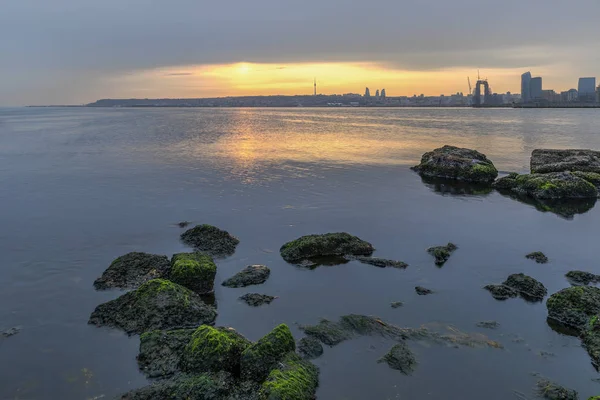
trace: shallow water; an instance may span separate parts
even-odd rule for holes
[[[134,361],[140,338],[87,325],[88,316],[98,304],[118,296],[120,292],[95,292],[91,283],[118,256],[134,250],[168,255],[187,250],[177,239],[182,230],[173,224],[182,220],[214,224],[241,238],[235,255],[218,262],[217,284],[248,264],[263,263],[271,268],[271,277],[264,285],[242,289],[216,288],[219,316],[216,324],[231,326],[254,341],[281,322],[288,323],[299,338],[298,324],[309,324],[351,313],[374,315],[402,327],[426,325],[442,331],[449,325],[468,333],[480,332],[503,344],[505,348],[453,348],[410,342],[420,364],[410,377],[376,362],[393,344],[378,338],[360,338],[326,350],[315,362],[321,369],[320,399],[513,399],[515,390],[531,397],[537,373],[579,391],[582,398],[600,393],[599,377],[578,339],[556,333],[547,326],[545,304],[514,299],[499,303],[482,286],[503,281],[510,273],[524,272],[543,282],[551,293],[568,286],[563,274],[574,268],[600,273],[594,250],[598,240],[600,207],[590,206],[565,218],[496,193],[425,183],[408,169],[426,152],[445,143],[474,148],[486,153],[501,171],[527,171],[530,151],[540,147],[600,148],[600,115],[596,110],[420,109],[0,109],[0,330],[20,325],[21,333],[0,341],[0,399],[73,399],[109,397],[146,384]],[[401,260],[411,264],[406,270],[384,269],[352,262],[343,265],[306,270],[285,263],[277,251],[284,242],[305,234],[346,230],[376,245],[376,256]],[[442,268],[437,268],[425,248],[453,241],[460,247]],[[272,304],[252,309],[236,298],[249,291],[279,296]],[[544,251],[552,262],[542,266],[524,258],[525,253]],[[475,327],[476,322],[495,319],[502,325],[495,331]],[[413,289],[417,284],[435,290],[431,296],[417,296]],[[392,301],[405,302],[402,308],[390,308]],[[540,351],[551,352],[555,356],[541,357]]]

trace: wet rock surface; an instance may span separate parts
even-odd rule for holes
[[[379,360],[380,363],[384,362],[388,364],[392,369],[398,370],[404,374],[409,375],[415,370],[417,365],[417,361],[414,355],[405,342],[400,342],[392,347],[390,351]]]
[[[297,345],[297,351],[303,358],[308,359],[314,359],[319,357],[323,354],[324,350],[322,345],[320,341],[313,337],[305,337],[300,340]]]
[[[525,174],[521,175],[514,173],[499,179],[494,183],[494,187],[500,191],[511,192],[516,195],[541,200],[587,199],[594,199],[598,197],[598,190],[592,182],[596,174],[590,175],[581,173],[563,172],[557,172],[545,174]]]
[[[576,391],[565,388],[555,383],[545,379],[540,379],[537,383],[537,388],[539,393],[542,398],[552,400],[577,400],[579,399],[578,395]]]
[[[420,286],[416,286],[415,289],[416,293],[421,296],[433,294],[434,292],[431,290]]]
[[[186,244],[201,252],[203,252],[216,257],[223,257],[231,255],[234,253],[236,248],[239,243],[239,239],[238,239],[227,232],[211,225],[204,224],[202,225],[198,225],[181,234],[181,240]]]
[[[317,387],[319,383],[318,376],[319,371],[316,366],[307,361],[302,359],[294,353],[288,353],[284,359],[277,365],[277,369],[272,370],[266,380],[262,385],[260,392],[260,398],[270,400],[291,400],[295,399],[302,400],[314,400]]]
[[[411,168],[422,176],[434,178],[454,179],[469,182],[481,182],[492,183],[497,176],[498,172],[493,164],[485,155],[474,150],[446,145],[442,147],[426,153],[422,156],[420,164]]]
[[[380,258],[376,257],[356,256],[344,256],[348,260],[355,260],[360,262],[364,264],[367,264],[382,268],[390,267],[395,268],[403,269],[408,267],[408,264],[404,262],[395,260]]]
[[[520,296],[529,301],[542,301],[547,294],[547,290],[543,284],[531,277],[521,273],[510,275],[503,283],[498,285],[494,284],[488,285],[483,288],[487,290],[498,300],[505,300],[512,297]]]
[[[567,149],[563,150],[553,149],[535,149],[532,153],[530,161],[530,168],[532,173],[544,173],[570,171],[574,171],[593,172],[600,173],[600,151],[580,149]]]
[[[267,304],[269,304],[277,297],[262,294],[254,293],[249,293],[238,298],[243,301],[247,304],[251,306],[256,307]]]
[[[94,281],[94,287],[98,290],[103,290],[116,288],[125,289],[133,289],[148,281],[153,279],[166,277],[169,273],[171,266],[167,256],[151,254],[140,252],[132,252],[116,258],[99,278]]]
[[[212,293],[214,289],[214,280],[217,272],[217,268],[213,260],[209,255],[201,253],[180,253],[173,256],[171,262],[171,270],[169,276],[170,280],[183,286],[199,294],[205,294]]]
[[[590,284],[594,284],[600,282],[600,275],[598,275],[584,271],[574,270],[575,271],[570,271],[565,275],[569,282],[574,286],[586,286]]]
[[[458,247],[454,243],[449,243],[444,246],[438,246],[427,248],[427,252],[433,256],[434,256],[436,265],[441,266],[449,259],[451,255]]]
[[[336,233],[319,234],[303,236],[290,242],[284,244],[280,250],[281,255],[284,260],[291,263],[299,263],[316,258],[338,256],[336,257],[351,256],[370,256],[374,250],[373,246],[369,243],[357,237],[344,232]]]
[[[543,264],[548,263],[549,260],[547,256],[543,253],[538,251],[539,252],[534,252],[530,253],[525,256],[528,259],[534,260],[538,263]]]
[[[142,285],[136,290],[127,293],[112,301],[99,305],[90,316],[89,323],[99,326],[107,326],[121,329],[130,334],[138,334],[153,330],[194,327],[203,324],[213,324],[217,314],[214,308],[205,304],[197,294],[182,286],[166,280],[154,279]]]
[[[578,286],[564,289],[550,296],[546,303],[548,314],[548,319],[554,323],[567,328],[571,328],[580,331],[587,327],[591,319],[600,314],[600,289],[592,286]]]
[[[257,342],[248,347],[241,355],[241,377],[245,380],[263,381],[269,375],[269,371],[277,366],[277,364],[284,358],[287,353],[295,351],[295,341],[288,327],[282,324],[277,327],[272,331]]]
[[[180,371],[179,364],[185,348],[191,339],[195,329],[181,329],[179,330],[168,330],[170,331],[157,330],[143,333],[140,337],[140,345],[137,360],[140,371],[141,371],[150,378],[168,377]]]
[[[244,287],[252,285],[256,285],[264,283],[268,279],[270,275],[270,269],[263,265],[250,265],[230,278],[226,280],[222,284],[223,286],[228,287],[235,288]]]

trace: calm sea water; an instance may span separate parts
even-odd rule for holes
[[[558,334],[547,327],[545,303],[530,304],[520,299],[497,302],[481,286],[502,281],[511,273],[524,272],[543,282],[551,293],[568,286],[563,274],[574,268],[600,273],[596,253],[600,222],[600,206],[567,219],[495,193],[455,194],[448,188],[427,184],[409,170],[424,152],[447,143],[474,148],[486,153],[501,171],[527,171],[530,151],[539,147],[600,149],[600,115],[597,110],[426,109],[0,109],[0,330],[20,325],[21,333],[0,341],[0,399],[70,399],[109,398],[148,383],[135,366],[139,337],[128,337],[115,330],[87,326],[88,316],[98,304],[117,297],[120,292],[95,292],[91,284],[117,256],[135,250],[169,255],[187,250],[178,240],[181,230],[173,224],[182,220],[219,225],[242,240],[234,256],[218,262],[217,284],[248,264],[263,263],[273,270],[265,285],[240,289],[216,287],[220,325],[231,326],[254,341],[283,321],[301,338],[297,324],[309,324],[351,313],[374,315],[397,325],[478,332],[502,343],[505,349],[456,348],[410,343],[420,363],[411,377],[376,362],[393,344],[378,338],[360,338],[327,350],[315,363],[321,368],[319,399],[510,399],[520,392],[531,398],[536,372],[580,392],[582,398],[600,393],[599,377],[578,339]],[[347,231],[375,244],[377,256],[402,260],[410,264],[406,270],[382,269],[356,263],[308,270],[288,265],[277,253],[282,243],[308,233]],[[442,269],[435,266],[425,248],[452,241],[460,247]],[[253,309],[237,300],[240,295],[254,291],[279,296],[271,305]],[[543,250],[552,261],[542,266],[523,258],[528,252]],[[481,320],[497,320],[502,326],[497,330],[482,330],[474,325]],[[434,295],[419,297],[413,290],[417,284],[436,290]],[[403,308],[391,309],[391,301],[404,301]]]

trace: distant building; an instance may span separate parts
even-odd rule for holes
[[[561,101],[564,102],[576,102],[578,99],[578,93],[577,89],[572,89],[565,91],[561,92]]]
[[[386,91],[384,87],[381,91],[381,94],[380,95],[382,99],[385,99],[386,97]]]
[[[531,100],[530,90],[531,80],[531,72],[527,72],[521,75],[521,98],[523,103],[529,103]]]
[[[581,102],[594,102],[596,99],[596,77],[583,77],[579,79],[578,90],[578,100]]]
[[[596,102],[599,103],[600,103],[600,85],[599,85],[596,90]]]
[[[378,98],[380,97],[380,93],[378,89],[376,91],[375,97]]]
[[[533,101],[542,99],[542,78],[540,77],[533,77],[535,78],[531,78],[530,83],[529,93],[530,97],[530,101]]]
[[[550,103],[560,103],[561,101],[561,94],[556,93],[554,90],[548,89],[550,90],[543,90],[542,93],[542,99],[549,102]]]
[[[365,92],[364,97],[370,98],[371,97],[369,88],[367,86]]]

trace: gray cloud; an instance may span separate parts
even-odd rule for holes
[[[103,78],[142,69],[193,64],[214,64],[244,61],[277,63],[333,61],[374,61],[405,69],[428,70],[466,66],[474,68],[526,68],[555,63],[572,63],[573,74],[594,75],[600,67],[597,63],[597,38],[600,33],[597,17],[600,7],[598,0],[579,0],[575,3],[535,0],[508,0],[493,2],[466,0],[375,0],[359,2],[344,0],[307,0],[300,2],[284,2],[280,0],[228,0],[224,1],[196,0],[104,0],[100,2],[85,2],[77,0],[3,0],[0,14],[0,90],[0,103],[33,102],[37,99],[76,99],[89,102]],[[55,85],[49,96],[47,87]]]

